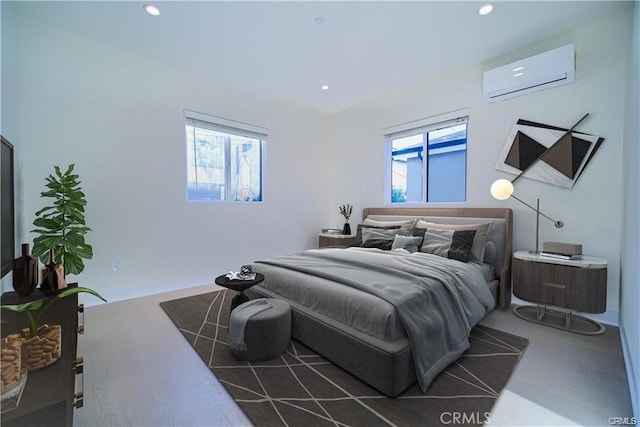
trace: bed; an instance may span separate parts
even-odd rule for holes
[[[361,380],[388,396],[397,396],[417,380],[422,390],[426,391],[434,377],[468,348],[468,334],[473,326],[495,307],[507,308],[511,297],[511,267],[512,213],[511,209],[475,208],[365,208],[353,247],[316,249],[254,262],[253,270],[265,274],[265,281],[245,292],[251,298],[267,297],[286,300],[292,307],[292,336]]]

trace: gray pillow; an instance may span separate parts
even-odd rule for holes
[[[403,229],[389,229],[367,228],[362,228],[362,243],[361,247],[368,248],[376,248],[384,250],[390,250],[396,235],[407,235],[409,230]]]
[[[411,253],[418,251],[421,245],[423,239],[419,236],[406,236],[397,234],[395,235],[391,249],[396,249],[401,248],[406,250]]]
[[[471,259],[476,261],[483,262],[485,254],[485,247],[487,239],[492,223],[472,224],[444,224],[428,222],[421,219],[416,224],[416,229],[422,229],[455,230],[476,230],[473,244],[471,252]]]
[[[350,246],[354,247],[358,247],[362,246],[363,240],[362,230],[366,228],[387,229],[399,229],[400,227],[399,225],[387,226],[376,226],[372,225],[358,224],[357,227],[357,231],[353,241]]]
[[[449,230],[427,229],[425,232],[423,242],[421,248],[421,252],[429,253],[451,259],[455,259],[464,262],[468,262],[471,258],[471,251],[476,230]]]
[[[495,244],[491,241],[487,241],[486,244],[484,258],[484,262],[487,263],[492,264],[495,262],[497,254],[497,250]]]

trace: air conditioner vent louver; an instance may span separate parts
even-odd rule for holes
[[[494,102],[571,83],[575,81],[575,53],[573,43],[484,72],[483,78],[485,98],[490,102]]]

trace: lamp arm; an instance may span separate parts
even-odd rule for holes
[[[526,206],[535,211],[540,215],[546,218],[552,222],[553,222],[557,229],[558,228],[562,228],[564,224],[562,221],[557,221],[550,217],[545,214],[538,209],[518,198],[514,195],[513,194],[510,196]]]

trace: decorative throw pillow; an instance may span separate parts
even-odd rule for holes
[[[379,227],[400,226],[400,228],[404,228],[409,229],[413,228],[416,221],[416,219],[402,220],[374,220],[369,218],[363,219],[363,224],[373,226]]]
[[[353,241],[350,246],[354,247],[358,247],[362,246],[363,241],[362,234],[362,230],[366,228],[385,229],[399,229],[400,227],[399,225],[387,226],[382,227],[380,226],[367,225],[363,224],[358,224],[356,234]]]
[[[408,230],[402,229],[387,229],[367,228],[363,228],[362,233],[362,238],[363,242],[361,247],[368,248],[376,248],[384,250],[391,250],[395,236],[399,234],[404,235],[408,234]]]
[[[491,241],[487,241],[486,244],[484,258],[484,262],[486,263],[493,264],[495,261],[497,254],[497,250],[495,244]]]
[[[420,248],[423,238],[419,236],[406,236],[397,234],[395,235],[391,249],[396,249],[401,248],[406,250],[411,253],[417,252]]]
[[[442,224],[429,222],[421,219],[417,221],[415,227],[418,229],[423,229],[427,228],[429,229],[462,231],[463,230],[474,230],[476,231],[471,252],[471,259],[477,261],[482,262],[484,261],[485,247],[488,234],[492,223],[472,224]]]
[[[471,258],[471,251],[476,230],[448,230],[426,229],[424,235],[423,242],[421,248],[421,252],[429,253],[443,257],[454,259],[464,262],[468,262]]]

